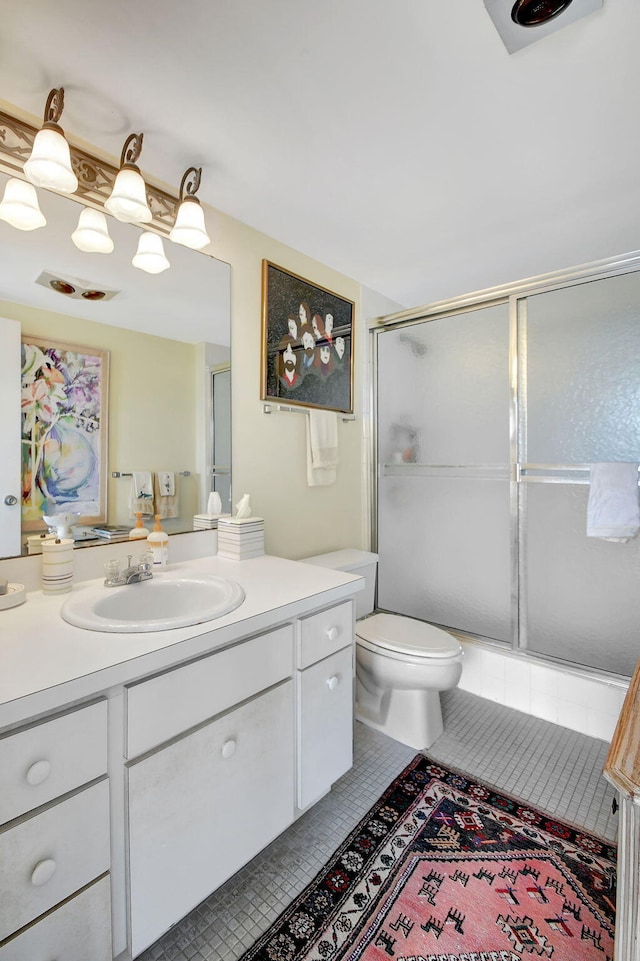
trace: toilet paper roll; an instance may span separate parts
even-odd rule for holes
[[[44,593],[51,594],[58,594],[65,593],[71,590],[72,586],[74,569],[73,542],[72,538],[49,540],[42,542],[42,588]]]

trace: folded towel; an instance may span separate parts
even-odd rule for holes
[[[179,500],[174,472],[166,471],[159,471],[154,474],[153,481],[153,488],[155,504],[155,513],[163,519],[170,518],[174,518],[179,516]]]
[[[132,481],[129,506],[131,517],[135,517],[137,513],[154,516],[154,503],[151,471],[134,471],[132,475]]]
[[[640,527],[640,506],[638,492],[638,463],[614,462],[593,464],[590,470],[590,488],[587,511],[587,536],[624,543],[637,534]]]
[[[306,448],[307,456],[307,480],[308,486],[326,486],[335,482],[337,474],[336,467],[339,461],[338,440],[338,424],[336,411],[314,410],[308,411]]]

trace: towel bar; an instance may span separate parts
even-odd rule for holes
[[[111,471],[111,477],[114,478],[129,477],[133,476],[133,472],[129,472]],[[180,476],[188,477],[191,476],[191,471],[186,470],[183,471],[174,472]]]
[[[314,408],[290,406],[279,404],[263,404],[263,413],[270,414],[275,411],[280,412],[305,413]],[[345,422],[350,421],[355,421],[355,414],[349,414],[337,412],[341,420]]]

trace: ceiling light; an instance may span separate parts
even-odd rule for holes
[[[69,296],[73,295],[76,291],[76,289],[72,284],[60,279],[52,279],[50,283],[51,288],[57,292]]]
[[[102,212],[86,206],[80,213],[77,229],[71,234],[71,239],[77,248],[86,252],[111,253],[114,248],[114,244],[109,234],[106,218]]]
[[[200,250],[211,242],[206,230],[203,209],[195,195],[200,185],[202,168],[191,167],[184,174],[180,188],[180,202],[174,226],[169,235],[171,240],[192,249]]]
[[[7,182],[2,202],[0,204],[0,219],[19,229],[27,231],[39,228],[46,224],[46,219],[40,210],[36,191],[32,184],[15,178],[10,178]]]
[[[36,186],[68,194],[74,193],[78,186],[78,180],[72,169],[69,146],[58,123],[64,107],[64,87],[50,91],[45,108],[43,126],[34,139],[31,155],[24,165],[24,173],[28,180]]]
[[[169,268],[170,264],[165,255],[162,240],[157,234],[147,231],[142,234],[139,241],[137,251],[132,260],[133,266],[152,274],[157,274]]]
[[[111,196],[105,201],[105,208],[117,219],[122,222],[138,224],[151,222],[152,214],[147,202],[145,182],[136,163],[142,149],[143,134],[138,135],[132,134],[126,140],[121,154],[120,169],[116,177]]]
[[[559,15],[569,6],[572,0],[516,0],[511,12],[511,17],[514,22],[522,26],[530,27],[545,23]]]

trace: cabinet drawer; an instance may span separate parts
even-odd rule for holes
[[[127,745],[127,757],[132,758],[188,730],[287,677],[291,676],[293,668],[293,629],[290,624],[279,629],[218,652],[128,688],[127,695],[128,726]]]
[[[302,619],[301,618],[298,638],[297,667],[303,669],[354,642],[354,626],[353,603],[349,601],[340,605]]]
[[[128,774],[129,802],[129,860],[131,884],[131,924],[133,956],[138,954],[261,850],[293,821],[294,799],[293,682],[289,680],[196,731],[130,766]]]
[[[109,806],[108,783],[106,779],[58,804],[0,833],[0,940],[5,938],[109,869]]]
[[[68,961],[112,961],[111,941],[110,886],[109,877],[104,877],[46,916],[0,948],[0,961],[51,961],[55,958]]]
[[[353,765],[353,647],[348,647],[299,673],[298,690],[298,806],[303,809],[327,792],[333,783]]]
[[[0,738],[0,768],[2,783],[0,795],[0,823],[4,823],[105,774],[107,770],[107,701],[103,700]]]

